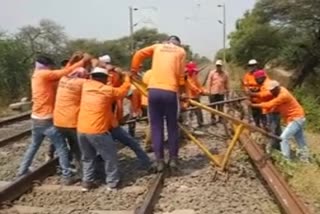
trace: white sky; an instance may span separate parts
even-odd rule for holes
[[[84,38],[113,39],[129,34],[128,7],[131,5],[141,9],[134,12],[134,22],[139,22],[135,30],[144,26],[157,28],[159,31],[180,36],[182,42],[191,45],[193,51],[206,56],[212,58],[217,50],[222,48],[222,25],[217,20],[222,19],[222,9],[217,7],[217,5],[225,2],[227,10],[227,31],[228,33],[234,30],[235,21],[242,16],[244,12],[254,6],[255,0],[89,0],[0,0],[1,4],[0,11],[0,29],[10,32],[16,32],[19,27],[26,25],[36,25],[40,19],[45,18],[50,19],[65,27],[66,33],[73,38]],[[154,6],[156,10],[149,8]]]

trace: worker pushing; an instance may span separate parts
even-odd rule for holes
[[[178,133],[179,97],[179,92],[184,89],[182,87],[184,84],[184,76],[186,53],[184,49],[180,47],[181,43],[180,39],[176,36],[170,36],[166,42],[162,44],[156,44],[137,51],[133,57],[131,68],[133,74],[138,74],[139,66],[147,57],[152,57],[152,74],[148,86],[148,103],[150,118],[152,138],[153,148],[156,157],[155,168],[157,171],[161,171],[165,168],[164,155],[164,147],[163,143],[164,139],[164,119],[166,120],[168,133],[169,159],[169,165],[172,169],[176,169],[178,164],[179,138]]]

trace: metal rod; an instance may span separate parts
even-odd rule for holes
[[[130,43],[131,48],[130,46],[131,50],[131,53],[134,54],[134,38],[133,34],[134,30],[133,17],[133,8],[131,5],[129,8],[129,23],[130,37],[131,45]]]
[[[228,100],[216,102],[211,103],[207,104],[206,105],[211,107],[217,105],[222,104],[226,104],[230,103],[239,102],[247,99],[247,97],[238,97],[240,98],[236,98]],[[189,111],[194,110],[199,108],[201,107],[196,106],[195,107],[191,107],[186,109],[187,110],[182,110],[185,111]]]
[[[226,119],[230,120],[236,124],[242,124],[248,129],[252,131],[256,131],[261,133],[267,136],[277,140],[282,140],[281,138],[277,136],[262,129],[247,123],[241,120],[235,118],[223,112],[217,110],[205,105],[200,103],[193,100],[189,100],[190,104],[198,107],[208,111],[212,113],[222,117]]]

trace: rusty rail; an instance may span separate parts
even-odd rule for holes
[[[261,149],[257,144],[253,142],[248,133],[247,132],[240,135],[240,141],[243,145],[245,149],[255,165],[266,182],[274,194],[281,206],[284,211],[289,214],[309,214],[310,212],[305,205],[290,188],[283,178],[277,170],[272,163],[270,159],[265,159],[264,153]]]
[[[167,174],[167,172],[166,170],[161,173],[158,173],[155,178],[151,185],[143,202],[141,206],[137,207],[134,212],[136,214],[152,214],[154,209],[154,207],[160,195],[162,189],[164,185],[164,181]]]
[[[36,179],[37,180],[41,181],[43,180],[47,177],[55,173],[56,171],[56,166],[58,162],[58,158],[54,158],[40,167],[34,171],[19,178],[15,181],[11,183],[7,186],[2,189],[0,193],[0,204],[2,204],[5,202],[9,202],[16,199],[27,191],[32,188],[32,185]]]
[[[9,124],[23,120],[30,119],[30,116],[31,112],[29,111],[22,113],[18,115],[2,118],[0,120],[0,126],[4,126]]]
[[[0,139],[0,148],[5,146],[9,144],[22,138],[31,134],[31,128],[29,128],[21,132],[10,136],[2,139]]]

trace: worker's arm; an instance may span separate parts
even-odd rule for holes
[[[152,57],[154,50],[156,46],[157,45],[153,45],[139,50],[134,54],[132,61],[131,67],[131,71],[136,75],[139,70],[140,65],[146,58],[151,57]]]
[[[281,93],[279,96],[267,102],[263,102],[258,104],[252,104],[253,107],[257,107],[269,109],[277,107],[282,104],[286,102],[287,98],[285,95],[281,95]]]
[[[199,87],[198,87],[196,83],[189,78],[187,80],[189,89],[192,91],[196,92],[197,93],[201,93],[202,91],[203,90]]]
[[[128,92],[130,88],[130,79],[128,75],[126,75],[123,84],[119,87],[114,87],[107,85],[104,86],[101,90],[102,92],[108,96],[113,97],[115,99],[122,99]]]
[[[51,71],[46,73],[45,78],[53,81],[58,80],[62,77],[66,75],[67,75],[75,70],[75,69],[83,66],[85,61],[83,60],[78,61],[80,62],[75,63],[72,65],[65,67],[64,69],[54,70]]]
[[[260,98],[264,98],[271,97],[272,96],[271,92],[267,90],[262,90],[264,91],[261,91],[257,93],[256,92],[253,96]]]
[[[185,92],[185,67],[186,57],[186,53],[183,49],[182,55],[181,53],[180,60],[179,65],[180,65],[178,77],[179,85],[179,94],[181,94]]]

